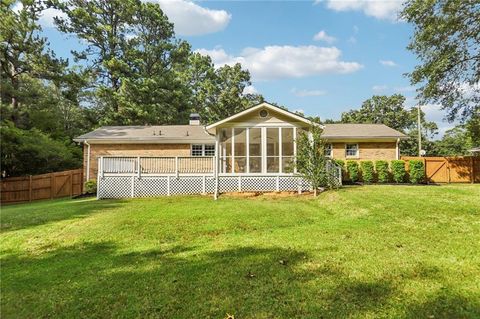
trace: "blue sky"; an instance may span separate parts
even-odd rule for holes
[[[317,115],[324,119],[329,118],[338,119],[343,111],[359,107],[364,100],[375,94],[386,94],[401,93],[407,97],[407,106],[416,106],[414,89],[403,74],[412,70],[417,60],[406,48],[412,33],[412,27],[396,18],[396,14],[401,6],[401,1],[391,0],[384,1],[336,0],[314,1],[202,1],[191,2],[184,0],[154,0],[159,3],[175,26],[177,37],[185,39],[192,44],[194,50],[210,55],[217,66],[239,62],[252,73],[253,86],[247,89],[260,93],[269,101],[285,105],[291,110],[301,110],[308,115]],[[52,47],[60,56],[68,56],[71,49],[79,46],[73,38],[67,40],[52,27],[51,18],[56,12],[47,12],[42,20],[44,31],[50,41]],[[429,119],[437,122],[442,132],[453,125],[442,121],[443,113],[437,105],[425,105],[424,109]]]

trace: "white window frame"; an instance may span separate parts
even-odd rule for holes
[[[325,152],[325,156],[329,158],[332,158],[333,156],[333,144],[331,143],[326,143],[325,146],[326,146],[325,150],[327,150],[327,145],[328,147],[329,152],[327,155]]]
[[[357,143],[345,143],[345,158],[359,158],[359,144]],[[349,145],[356,145],[356,154],[354,155],[348,155],[347,150],[348,150],[347,146]]]
[[[190,155],[193,157],[202,157],[209,156],[207,157],[215,156],[215,144],[191,144],[190,151]],[[207,145],[212,145],[214,148],[214,154],[212,155],[206,155],[205,152],[205,146]],[[201,155],[195,155],[193,154],[193,150],[194,146],[201,146]],[[198,151],[197,149],[196,151]]]
[[[295,126],[279,126],[275,125],[249,126],[239,125],[237,126],[227,127],[222,129],[230,130],[231,134],[231,150],[232,166],[230,170],[226,171],[226,150],[221,148],[220,141],[219,144],[219,149],[218,156],[222,158],[223,166],[220,172],[221,174],[234,175],[273,175],[271,176],[280,175],[292,175],[298,172],[295,165],[293,173],[282,173],[283,169],[282,156],[282,130],[285,128],[289,128],[293,129],[293,155],[294,161],[296,161],[297,153],[297,146],[296,135],[299,128]],[[267,128],[278,128],[279,140],[279,154],[278,158],[279,162],[279,172],[267,172],[267,157],[266,153],[267,149]],[[259,127],[261,134],[261,141],[260,145],[262,154],[261,159],[262,171],[258,173],[250,173],[250,129]],[[235,129],[246,129],[246,170],[242,173],[234,173],[235,149]]]

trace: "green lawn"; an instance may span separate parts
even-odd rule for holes
[[[155,199],[117,200],[60,200],[2,207],[0,243],[1,253],[1,318],[105,318],[109,317],[172,318],[224,318],[227,313],[241,318],[480,318],[480,185],[452,185],[448,186],[376,186],[350,187],[321,194],[318,198],[306,197],[274,198],[267,196],[246,199],[222,197],[216,202],[209,197],[167,197]]]

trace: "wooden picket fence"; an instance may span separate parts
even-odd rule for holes
[[[401,157],[401,159],[406,161],[407,169],[408,171],[408,160],[423,160],[425,167],[426,180],[431,183],[480,183],[480,157],[470,156],[464,156],[462,157]]]
[[[31,176],[6,178],[1,180],[1,203],[13,203],[31,201],[45,199],[49,199],[72,196],[78,195],[82,193],[83,179],[83,169],[76,169],[64,171]]]

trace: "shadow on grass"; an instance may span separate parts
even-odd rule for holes
[[[7,232],[31,227],[58,221],[85,217],[93,213],[106,210],[113,209],[121,205],[122,200],[108,201],[100,201],[93,199],[83,199],[77,200],[63,199],[61,200],[56,200],[36,202],[27,204],[12,205],[6,207],[2,207],[1,214],[1,223],[0,228],[1,232]]]
[[[242,247],[210,252],[200,252],[198,247],[176,246],[163,250],[122,253],[111,242],[92,243],[62,248],[39,257],[9,256],[2,261],[2,317],[62,317],[66,318],[79,317],[97,318],[124,317],[195,318],[224,318],[226,313],[234,313],[236,318],[286,318],[303,317],[332,318],[378,316],[387,317],[390,308],[402,309],[401,316],[408,318],[421,318],[474,317],[480,315],[479,302],[445,291],[420,304],[410,304],[408,299],[402,300],[401,294],[393,281],[383,279],[364,281],[353,278],[344,273],[340,265],[327,263],[317,268],[308,267],[310,257],[303,252],[284,248],[264,248]]]

